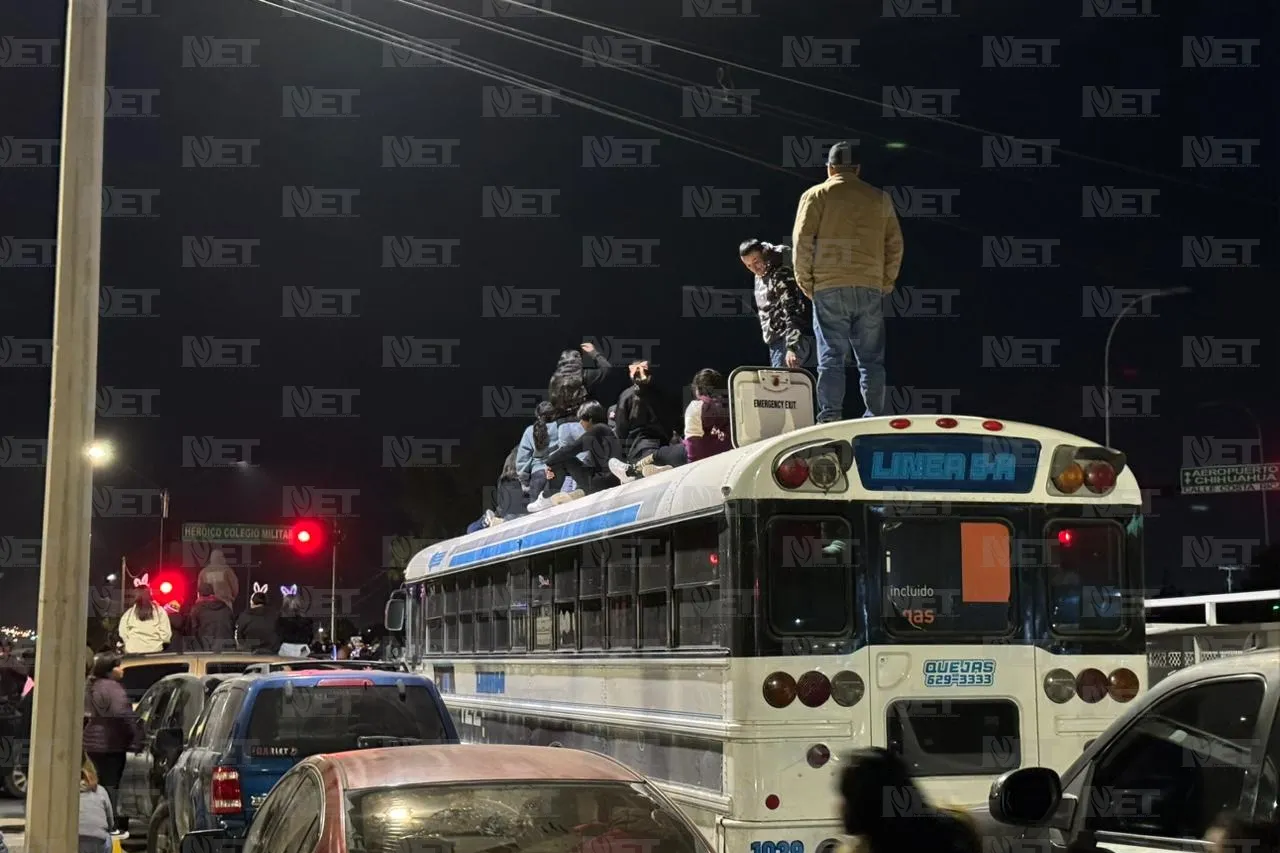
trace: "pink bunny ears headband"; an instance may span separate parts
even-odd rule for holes
[[[147,573],[138,578],[134,578],[133,582],[134,588],[149,587],[149,573]]]
[[[279,588],[282,595],[287,596],[294,595],[295,597],[298,593],[296,584],[289,586],[280,586]]]
[[[269,588],[267,584],[263,584],[253,583],[253,592],[256,594],[266,594]]]

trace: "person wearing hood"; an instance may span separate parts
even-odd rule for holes
[[[283,600],[277,622],[276,631],[281,643],[278,654],[287,657],[308,657],[313,636],[313,626],[311,620],[307,618],[305,605],[297,592],[297,584],[287,587],[281,586]]]
[[[198,587],[199,598],[192,607],[188,617],[189,635],[195,649],[207,651],[226,651],[235,649],[235,620],[231,607],[215,594],[215,588],[211,583],[201,582]]]
[[[240,615],[236,625],[236,633],[237,647],[242,651],[247,651],[257,654],[275,654],[280,643],[276,629],[276,615],[267,604],[267,585],[254,585],[254,592],[250,599],[249,608]]]
[[[635,462],[667,445],[673,432],[674,416],[671,405],[655,383],[651,366],[647,360],[639,360],[630,364],[628,368],[632,383],[619,397],[616,409],[614,429],[623,449],[626,462]],[[673,464],[664,460],[663,464]]]
[[[234,609],[239,589],[238,580],[233,570],[229,567],[221,550],[216,548],[210,555],[209,561],[205,568],[200,571],[197,581],[198,585],[210,584],[216,597],[225,603],[228,608]]]
[[[810,304],[797,285],[792,265],[792,252],[789,246],[770,244],[752,237],[739,245],[740,260],[755,277],[754,297],[764,341],[769,349],[771,366],[776,368],[801,366],[807,360],[806,355],[812,348],[804,344],[807,329],[811,327]]]
[[[85,688],[83,750],[92,761],[100,782],[107,790],[113,804],[117,803],[118,789],[125,767],[127,753],[142,748],[142,729],[125,689],[120,682],[123,676],[120,657],[113,653],[103,653],[95,656]],[[116,819],[117,826],[125,822]]]
[[[118,631],[124,646],[124,654],[141,654],[162,652],[172,637],[172,628],[167,611],[155,604],[152,598],[150,588],[144,585],[136,590],[134,604],[121,616]]]

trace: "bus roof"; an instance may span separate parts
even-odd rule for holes
[[[405,579],[412,582],[431,574],[527,556],[582,541],[669,524],[681,519],[722,513],[726,501],[738,499],[839,499],[890,503],[908,501],[928,503],[967,502],[1142,506],[1142,495],[1134,475],[1127,467],[1120,473],[1113,492],[1102,496],[1087,494],[1067,496],[1049,494],[1046,469],[1057,446],[1100,447],[1096,442],[1053,429],[1004,420],[998,433],[983,428],[984,417],[954,416],[957,426],[947,429],[936,426],[934,416],[915,417],[907,429],[890,429],[891,418],[868,418],[815,425],[718,454],[709,458],[473,533],[434,544],[417,553],[406,567]],[[850,472],[847,489],[823,493],[808,491],[787,491],[777,484],[771,472],[781,453],[808,446],[872,435],[914,436],[918,439],[976,437],[989,441],[1028,439],[1039,443],[1039,459],[1027,490],[972,491],[870,490],[863,486],[856,461]]]

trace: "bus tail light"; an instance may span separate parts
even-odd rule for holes
[[[765,805],[768,810],[776,810],[780,805],[780,798],[775,794],[769,794],[765,799]]]
[[[779,464],[775,471],[775,477],[781,486],[788,489],[797,489],[804,485],[808,480],[810,472],[808,460],[798,457],[791,457]]]
[[[1137,696],[1140,688],[1140,682],[1136,674],[1127,668],[1121,668],[1112,672],[1108,679],[1108,693],[1113,700],[1120,703],[1127,703]]]
[[[936,420],[935,425],[940,428],[947,429],[955,428],[959,423],[956,419],[948,417],[944,417]]]
[[[889,426],[894,429],[904,429],[910,427],[911,421],[906,418],[895,418],[889,422]]]
[[[784,672],[775,672],[767,676],[763,684],[763,695],[768,704],[776,708],[784,708],[788,706],[795,700],[797,693],[797,684],[793,677]]]
[[[809,479],[816,486],[824,490],[829,490],[838,484],[843,472],[838,458],[834,454],[826,453],[811,459],[809,466]]]
[[[1085,703],[1095,704],[1107,696],[1109,683],[1106,675],[1096,668],[1088,668],[1080,673],[1076,681],[1076,693]]]
[[[1078,491],[1084,482],[1085,476],[1082,467],[1073,462],[1053,477],[1053,484],[1059,491],[1069,495]]]
[[[831,679],[831,693],[837,704],[843,707],[850,707],[856,705],[865,694],[865,684],[857,673],[847,670],[836,673]]]
[[[1044,690],[1047,697],[1056,704],[1063,704],[1070,700],[1076,693],[1077,686],[1075,676],[1067,670],[1059,668],[1051,670],[1044,678]]]
[[[242,792],[239,774],[236,769],[227,767],[216,767],[213,771],[211,780],[210,803],[212,813],[223,815],[240,813],[243,809],[242,800]]]
[[[1094,462],[1089,464],[1084,473],[1084,481],[1087,488],[1095,494],[1104,494],[1114,488],[1117,479],[1115,469],[1109,464],[1105,462]]]
[[[826,765],[832,756],[830,750],[825,744],[815,744],[808,749],[806,756],[807,762],[811,768],[818,769]]]
[[[797,685],[797,694],[801,702],[808,707],[814,708],[819,707],[829,700],[832,692],[830,680],[823,674],[816,671],[809,671],[802,675]]]
[[[1004,427],[1002,422],[995,420],[986,420],[982,422],[982,427],[986,430],[994,432],[1002,431]]]
[[[1059,494],[1072,495],[1085,488],[1093,495],[1105,495],[1115,488],[1119,474],[1125,469],[1125,454],[1102,447],[1080,447],[1061,445],[1056,448],[1051,459],[1049,475],[1051,485]]]

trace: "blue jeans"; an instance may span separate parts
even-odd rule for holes
[[[818,351],[818,372],[817,393],[819,422],[830,422],[842,419],[846,382],[846,364],[851,353],[857,361],[862,395],[866,408],[863,417],[873,417],[884,414],[885,386],[884,353],[885,342],[882,296],[879,288],[848,286],[818,291],[813,297],[815,335]]]
[[[785,358],[787,350],[785,340],[776,340],[768,343],[771,367],[778,368],[786,368]],[[814,361],[814,352],[813,341],[807,337],[802,337],[797,347],[797,354],[800,360],[799,367],[805,367],[812,368]]]

